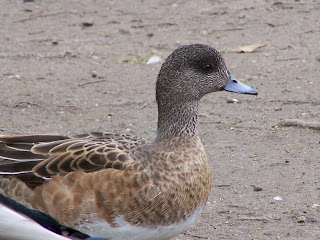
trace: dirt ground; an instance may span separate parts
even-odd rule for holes
[[[209,95],[202,100],[199,121],[200,135],[205,146],[212,171],[214,184],[207,208],[198,224],[175,239],[320,239],[320,135],[318,123],[320,118],[320,2],[316,0],[250,0],[146,1],[93,1],[85,0],[59,1],[51,0],[41,1],[1,0],[0,5],[0,77],[0,134],[20,134],[45,133],[76,134],[91,131],[110,131],[133,134],[152,140],[156,135],[157,110],[155,100],[155,80],[161,64],[146,65],[147,60],[154,54],[164,59],[179,45],[193,43],[205,43],[221,51],[233,76],[258,90],[258,97],[221,92]],[[253,43],[263,46],[250,53],[238,53],[233,50]],[[285,119],[298,119],[305,122],[295,127],[279,125]],[[307,127],[309,122],[315,122],[314,128]]]

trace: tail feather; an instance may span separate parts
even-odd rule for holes
[[[31,161],[21,162],[11,161],[11,162],[0,166],[0,174],[12,174],[14,175],[24,173],[30,173],[32,172],[32,168],[36,165],[39,164],[39,161]]]
[[[20,136],[0,135],[0,185],[1,187],[0,192],[2,191],[4,195],[16,199],[14,191],[10,191],[6,185],[10,182],[19,181],[19,180],[23,181],[28,188],[33,189],[37,186],[41,185],[44,181],[44,178],[36,176],[33,172],[33,168],[38,164],[48,157],[46,153],[34,152],[32,148],[39,143],[43,143],[55,141],[59,142],[69,138],[69,137],[57,135],[24,135]],[[11,179],[16,178],[16,181]],[[8,176],[11,175],[12,177]]]

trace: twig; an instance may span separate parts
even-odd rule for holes
[[[54,40],[51,38],[41,38],[37,39],[32,39],[18,41],[21,42],[51,42]]]
[[[145,103],[143,102],[131,101],[127,101],[125,102],[113,104],[106,104],[109,106],[119,106],[123,107],[123,106],[138,105],[142,105]]]
[[[149,104],[145,103],[140,107],[138,108],[141,109],[145,108],[145,107]]]
[[[281,121],[280,121],[278,125],[284,127],[289,127],[294,126],[292,127],[309,128],[319,130],[320,130],[320,123],[316,122],[306,122],[302,120],[296,119],[286,119]]]
[[[177,24],[176,23],[164,22],[165,23],[154,24],[150,24],[134,25],[130,27],[137,29],[140,28],[142,28],[155,26],[162,27],[173,26],[177,26]]]
[[[38,18],[51,16],[60,15],[68,12],[66,11],[59,11],[61,12],[56,12],[52,13],[44,14],[32,16],[28,18],[23,19],[16,21],[15,22],[15,23],[28,21],[31,20]]]
[[[243,218],[238,218],[238,220],[243,221],[259,221],[268,222],[268,219],[267,218],[259,217],[241,217]]]
[[[223,31],[235,31],[246,30],[243,28],[223,28],[221,29],[212,29],[208,32],[212,33],[210,32]]]
[[[81,108],[77,106],[71,105],[59,105],[56,107],[61,108],[67,110],[72,110],[70,111],[77,110],[81,110]]]
[[[313,101],[297,100],[291,100],[283,102],[283,104],[307,104],[316,105],[320,105],[320,101]]]
[[[205,236],[201,236],[188,233],[184,233],[184,235],[185,235],[197,238],[202,239],[209,239],[209,237]]]
[[[64,54],[55,55],[37,54],[9,54],[3,53],[5,54],[0,54],[0,59],[13,58],[62,58],[66,56],[65,52]]]
[[[107,41],[109,41],[111,40],[105,37],[102,37],[100,38],[78,39],[67,40],[59,41],[59,44],[68,44],[79,43],[96,42],[108,42],[107,44],[111,45],[112,43]]]
[[[279,1],[272,4],[275,5],[281,5],[286,4],[290,5],[288,4],[297,5],[308,5],[306,4],[315,5],[319,4],[316,2],[312,3],[302,2],[283,2]]]
[[[320,101],[314,101],[298,100],[289,100],[285,101],[279,100],[272,100],[269,102],[279,102],[285,104],[289,104],[287,105],[291,104],[298,105],[306,104],[310,104],[315,106],[320,105]]]
[[[78,85],[79,86],[85,86],[86,85],[98,83],[108,81],[105,79],[103,80],[99,80],[90,82],[86,82]]]
[[[40,105],[35,103],[25,102],[27,101],[23,101],[21,102],[15,103],[14,107],[30,107],[30,106],[43,107]]]
[[[215,185],[215,187],[230,187],[230,184],[221,184],[219,185]]]
[[[277,59],[274,61],[289,61],[298,60],[301,58],[296,57],[298,58],[293,58],[281,59]]]
[[[31,35],[43,33],[45,32],[43,30],[39,30],[41,31],[29,32],[28,35]]]

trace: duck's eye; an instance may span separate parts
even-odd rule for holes
[[[213,70],[213,68],[211,64],[204,64],[203,66],[202,64],[202,69],[206,71],[207,72],[212,72]]]

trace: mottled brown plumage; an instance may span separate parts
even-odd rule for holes
[[[106,133],[92,133],[68,137],[47,135],[21,136],[0,136],[0,171],[3,175],[0,179],[0,192],[26,205],[49,214],[63,224],[77,229],[90,235],[118,239],[124,238],[135,239],[168,239],[189,227],[199,216],[210,194],[211,182],[211,175],[204,149],[197,132],[198,101],[207,93],[223,90],[232,79],[220,54],[212,48],[205,45],[195,44],[180,47],[169,56],[163,65],[158,76],[156,87],[156,95],[158,106],[158,135],[154,142],[148,143],[139,138],[125,135]],[[142,229],[152,232],[151,236],[141,237],[134,235]],[[127,225],[138,231],[121,232],[127,231]],[[176,224],[180,225],[177,231],[170,229]],[[109,229],[100,229],[101,223]],[[255,94],[254,90],[244,93]]]

